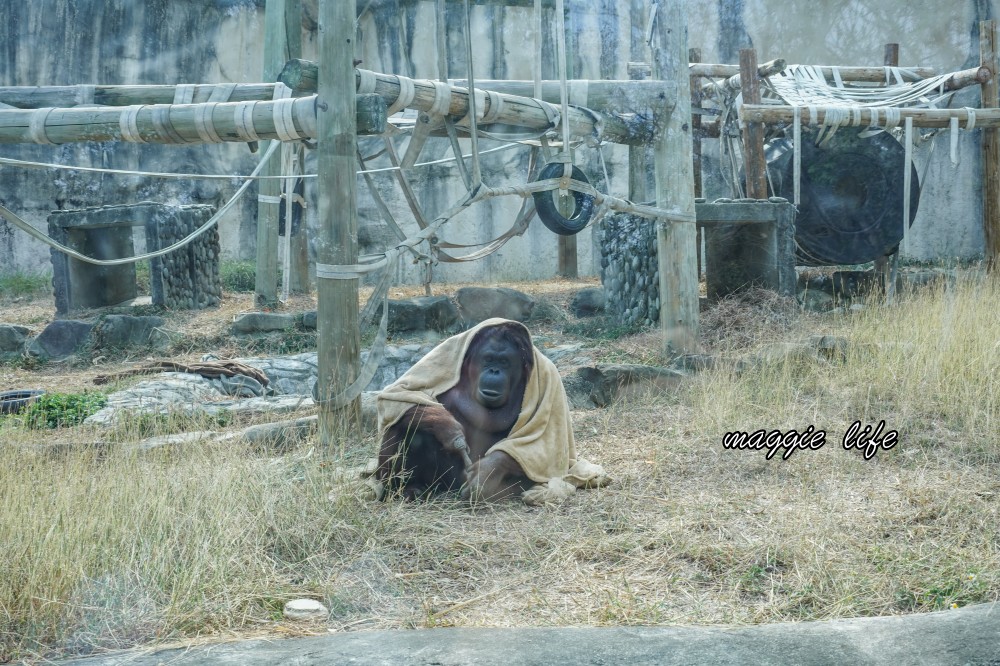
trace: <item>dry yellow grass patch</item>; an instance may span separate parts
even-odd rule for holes
[[[359,463],[374,452],[375,433],[344,437],[345,459],[308,446],[276,459],[228,443],[142,456],[128,450],[135,437],[123,428],[109,433],[85,428],[43,437],[104,442],[106,446],[60,453],[36,451],[39,435],[7,420],[0,426],[0,636],[0,659],[64,654],[218,634],[295,631],[279,617],[283,601],[300,595],[319,598],[331,609],[329,628],[340,630],[442,626],[604,625],[667,623],[751,623],[916,612],[997,599],[1000,588],[1000,341],[1000,285],[975,277],[901,298],[892,308],[873,304],[860,314],[784,320],[754,329],[752,316],[734,343],[721,328],[713,347],[729,351],[834,332],[848,339],[846,359],[791,357],[741,368],[728,365],[692,377],[682,392],[651,394],[607,409],[574,413],[578,449],[617,479],[610,488],[579,492],[562,506],[539,509],[512,504],[472,509],[455,502],[373,503],[343,492],[331,501],[335,466]],[[767,460],[763,451],[725,450],[722,437],[731,430],[802,430],[810,424],[828,433],[824,447]],[[840,445],[843,434],[855,419],[899,431],[899,444],[868,459]],[[594,344],[596,354],[643,363],[654,359],[659,340],[647,334]],[[780,306],[750,303],[764,314]]]

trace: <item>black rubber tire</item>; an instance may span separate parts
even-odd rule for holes
[[[8,391],[0,392],[0,414],[12,414],[20,412],[37,399],[40,395],[44,394],[44,390],[14,390]]]
[[[567,236],[576,234],[586,227],[595,213],[595,198],[591,195],[575,191],[571,191],[575,201],[575,210],[572,216],[568,218],[564,217],[558,210],[553,196],[553,191],[533,192],[534,205],[539,218],[548,229],[557,234]],[[542,169],[538,177],[539,181],[562,177],[564,164],[560,162],[550,162]],[[585,175],[577,166],[572,167],[572,179],[590,184]]]
[[[915,165],[905,165],[905,148],[892,136],[883,132],[867,138],[859,138],[857,128],[841,128],[828,143],[821,147],[815,145],[815,132],[802,131],[802,198],[796,220],[795,239],[798,265],[814,266],[862,264],[893,253],[903,238],[903,168],[911,169],[910,213],[909,225],[913,223],[919,203],[920,186]],[[765,149],[768,157],[768,166],[776,195],[793,201],[793,152],[790,140],[783,138],[772,141]]]

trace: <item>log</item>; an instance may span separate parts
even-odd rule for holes
[[[764,152],[764,126],[758,122],[746,122],[743,129],[743,149],[746,185],[746,196],[755,199],[768,199],[767,186],[766,163]],[[759,79],[756,75],[757,69],[756,51],[752,49],[740,49],[740,58],[742,94],[745,104],[760,104],[761,100]]]
[[[72,86],[14,86],[0,87],[0,103],[23,109],[54,107],[72,107],[80,105],[125,106],[140,104],[173,104],[178,86],[174,85],[102,85],[96,86],[76,85]],[[235,102],[273,99],[275,84],[271,83],[236,84],[226,101]],[[224,88],[227,84],[194,84],[192,103],[208,103],[215,92]]]
[[[719,87],[734,92],[739,92],[742,88],[742,80],[740,74],[736,74],[719,83],[711,82],[705,83],[701,88],[703,94],[707,94]],[[758,78],[767,78],[785,70],[787,66],[785,59],[776,59],[760,65],[757,69],[757,74]]]
[[[988,272],[995,275],[1000,261],[1000,138],[996,126],[987,126],[982,138],[983,170],[983,222],[985,246],[985,254]],[[1000,43],[998,39],[996,20],[982,21],[980,27],[981,66],[989,68],[994,75],[1000,72]],[[987,113],[1000,114],[1000,88],[995,76],[982,86],[981,95],[983,109],[977,111],[977,126],[981,114]]]
[[[676,84],[671,82],[648,80],[592,80],[570,79],[567,83],[570,104],[595,109],[606,110],[613,109],[618,112],[625,112],[650,106],[655,103],[659,95],[666,91],[671,99],[676,99]],[[476,88],[494,91],[516,96],[535,97],[534,82],[527,80],[493,80],[476,78]],[[555,80],[542,80],[541,85],[541,96],[536,98],[558,105],[561,101],[560,82]],[[467,81],[463,79],[454,79],[449,82],[461,88],[467,87]]]
[[[575,108],[570,108],[568,122],[570,130],[574,136],[588,136],[620,144],[646,143],[652,139],[652,128],[643,118]],[[530,97],[498,93],[503,106],[495,123],[542,130],[550,127],[550,115],[560,111],[556,106]],[[316,63],[300,60],[287,63],[278,80],[299,92],[309,91],[308,83],[312,75],[305,74],[316,67]],[[435,89],[432,80],[414,80],[414,98],[407,108],[428,112],[434,107]],[[382,96],[390,107],[400,94],[399,77],[392,75],[370,72],[375,81],[374,92]],[[447,115],[463,118],[468,112],[468,89],[453,86]],[[677,99],[668,86],[661,86],[660,92],[652,96],[654,105],[673,106]],[[486,113],[492,113],[488,96],[484,105]],[[360,89],[362,73],[357,71],[356,82]]]
[[[885,67],[863,67],[845,66],[837,68],[842,80],[860,82],[885,82]],[[726,78],[739,74],[739,65],[692,63],[689,67],[689,75],[710,78]],[[920,67],[912,67],[901,70],[902,77],[907,81],[915,81],[932,77],[936,74],[934,68]],[[832,79],[834,66],[820,66],[824,76]]]
[[[914,127],[937,128],[948,128],[950,118],[955,116],[959,118],[960,126],[964,127],[968,119],[968,112],[964,109],[923,109],[899,108],[901,127],[906,117],[912,117]],[[759,122],[767,124],[790,124],[793,120],[793,107],[781,105],[743,105],[742,116],[746,122]],[[1000,128],[1000,109],[974,109],[976,128]],[[861,126],[866,127],[871,123],[872,109],[861,108]],[[826,107],[817,107],[817,123],[824,123]],[[801,110],[801,123],[806,126],[809,121],[809,112]],[[885,126],[885,115],[883,111],[879,116],[880,125]]]
[[[127,107],[82,107],[29,110],[0,110],[0,143],[63,143],[89,141],[123,140],[122,119]],[[204,104],[164,105],[143,105],[135,117],[135,126],[143,142],[161,144],[204,143],[195,124],[196,113],[208,106]],[[381,134],[387,129],[384,102],[378,95],[355,96],[356,123],[367,134]],[[216,103],[210,114],[211,122],[220,139],[226,142],[247,142],[247,138],[237,133],[235,115],[239,102]],[[295,98],[291,107],[291,118],[296,131],[303,137],[316,138],[316,96]],[[276,101],[257,101],[251,115],[253,128],[260,139],[281,139],[275,127],[274,112]],[[171,131],[164,131],[154,119],[154,114],[164,112]],[[44,129],[32,133],[32,119],[44,114]]]

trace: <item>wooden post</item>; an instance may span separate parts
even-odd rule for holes
[[[258,186],[257,235],[256,248],[255,299],[257,307],[269,306],[277,302],[278,266],[278,223],[282,186],[280,180],[260,180]],[[288,59],[286,33],[286,0],[267,0],[265,8],[265,27],[263,65],[263,80],[272,81],[276,79],[283,65]],[[276,176],[281,174],[281,161],[276,153],[261,172],[261,176]],[[262,147],[266,150],[268,141]]]
[[[687,19],[684,0],[659,0],[652,33],[653,76],[657,79],[677,82],[677,104],[672,110],[665,104],[654,109],[654,120],[658,129],[654,143],[655,185],[657,206],[676,209],[690,216],[690,222],[672,223],[662,219],[656,220],[660,303],[660,322],[663,335],[662,350],[664,356],[695,351],[699,345],[698,306],[698,277],[696,269],[696,233],[690,121],[691,117],[687,43]]]
[[[290,289],[292,293],[309,293],[310,289],[308,236],[305,219],[304,209],[302,223],[292,234],[290,239],[291,261]],[[285,24],[288,59],[302,58],[302,9],[301,0],[285,0]],[[286,227],[287,234],[291,227]]]
[[[888,257],[880,257],[875,260],[874,265],[875,274],[880,281],[888,302],[891,302],[894,296],[895,289],[894,278],[894,268],[898,261],[899,251],[893,254],[892,266]],[[898,67],[899,61],[899,43],[886,43],[884,51],[884,65],[890,67]],[[909,169],[909,164],[904,167]]]
[[[701,129],[702,121],[700,113],[695,112],[692,116],[692,153],[694,194],[696,198],[702,197],[701,142]],[[691,92],[691,105],[693,109],[701,109],[701,88],[698,84],[697,77],[691,76],[690,80]],[[702,272],[702,227],[696,227],[696,258],[697,274],[700,282]],[[689,63],[696,63],[701,61],[701,50],[697,48],[690,48],[688,57]]]
[[[646,38],[646,19],[649,12],[648,3],[644,0],[631,0],[630,12],[631,28],[630,61],[628,68],[629,79],[635,81],[646,80],[652,74],[648,65],[633,66],[634,63],[640,63],[648,58]],[[628,151],[629,167],[629,200],[636,202],[649,202],[652,198],[650,183],[651,147],[649,143],[629,145]]]
[[[578,251],[576,235],[558,235],[558,260],[557,275],[564,278],[573,279],[578,278]],[[564,56],[567,80],[573,79],[574,73],[575,33],[571,25],[565,36],[566,43]],[[570,196],[560,198],[560,212],[564,215],[571,215],[575,206],[574,199]],[[570,10],[568,6],[564,8],[564,22],[555,21],[557,26],[570,24],[568,15]]]
[[[1000,137],[996,128],[983,129],[983,218],[987,271],[993,275],[1000,264]],[[981,107],[993,109],[1000,107],[1000,87],[996,78],[1000,70],[1000,56],[996,20],[980,22],[980,38],[981,66],[989,69],[991,74],[990,80],[981,86]]]
[[[318,76],[317,125],[318,211],[317,263],[336,266],[356,264],[358,254],[356,173],[356,125],[354,112],[355,73],[353,65],[355,4],[336,0],[319,0],[318,58],[325,64]],[[317,395],[319,399],[319,444],[328,449],[332,446],[335,434],[346,426],[358,422],[359,400],[342,409],[335,409],[329,401],[354,381],[359,374],[360,340],[358,321],[358,279],[323,279],[318,280],[317,292],[318,368]]]
[[[743,131],[743,156],[746,184],[746,197],[756,199],[768,199],[767,186],[766,163],[763,149],[764,131],[762,123],[746,122]],[[740,49],[740,78],[744,104],[761,104],[761,99],[757,66],[757,58],[755,49]]]

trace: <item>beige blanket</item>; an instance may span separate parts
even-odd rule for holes
[[[507,453],[519,463],[527,477],[536,483],[559,486],[554,480],[571,483],[575,487],[594,487],[607,484],[608,480],[602,468],[577,458],[568,402],[558,370],[552,362],[532,346],[534,367],[527,381],[520,414],[508,437],[492,447]],[[522,323],[501,319],[489,319],[466,331],[443,341],[395,382],[384,389],[376,399],[381,435],[415,405],[432,405],[438,403],[437,397],[456,385],[460,379],[462,362],[472,340],[479,331],[487,327],[508,323],[523,328],[530,339],[530,334]],[[545,503],[558,498],[543,496],[530,503]]]

